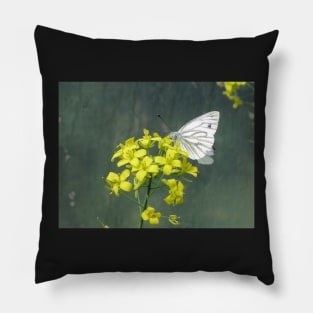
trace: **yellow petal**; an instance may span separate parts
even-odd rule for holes
[[[132,172],[139,171],[141,169],[140,164],[140,162],[137,167],[133,166],[131,170]]]
[[[111,162],[113,162],[115,158],[120,156],[121,154],[122,156],[122,150],[120,150],[115,153],[114,154],[111,159]]]
[[[118,167],[120,167],[127,164],[128,162],[129,164],[129,160],[125,159],[121,159],[117,164]]]
[[[155,209],[154,208],[149,206],[146,210],[149,214],[151,214],[155,212]]]
[[[138,158],[133,158],[130,162],[131,165],[135,167],[138,167],[139,163],[139,162]]]
[[[122,181],[126,180],[129,176],[130,175],[130,171],[127,169],[126,169],[121,173],[120,178],[121,182]]]
[[[176,184],[177,180],[175,179],[170,179],[169,178],[168,183],[171,188],[175,186],[176,186]]]
[[[149,215],[146,211],[146,210],[143,212],[142,212],[141,216],[144,221],[150,220],[149,219]]]
[[[159,171],[159,170],[158,166],[154,164],[154,165],[149,166],[147,170],[149,173],[158,173]]]
[[[160,156],[156,156],[155,158],[155,162],[164,165],[162,164],[166,164],[166,159],[165,158]]]
[[[136,175],[136,178],[140,181],[141,181],[146,177],[147,173],[145,170],[139,170]]]
[[[159,134],[155,132],[154,134],[153,132],[153,136],[152,140],[158,141],[158,142],[162,140],[162,139],[159,135]]]
[[[188,157],[188,153],[180,149],[179,150],[178,152],[185,157]]]
[[[133,143],[134,141],[134,137],[132,137],[128,139],[125,141],[126,146],[127,145],[129,145]]]
[[[125,145],[130,148],[133,149],[137,148],[138,147],[138,143],[134,141],[134,137],[133,137],[131,138],[130,138],[125,141]]]
[[[177,196],[176,199],[176,205],[179,204],[183,203],[183,197]]]
[[[162,182],[166,185],[170,187],[171,189],[176,188],[176,179],[171,179],[165,180],[167,179],[162,179]]]
[[[134,155],[137,159],[138,158],[142,157],[146,155],[147,151],[146,149],[140,149],[137,151],[135,151]]]
[[[151,157],[145,156],[142,161],[143,162],[145,167],[149,167],[153,161],[153,159]]]
[[[148,148],[149,147],[150,139],[142,139],[140,142],[143,147]]]
[[[184,186],[181,181],[178,181],[178,189],[179,191],[183,191],[184,190]]]
[[[114,186],[113,184],[112,191],[116,194],[114,195],[119,196],[119,188],[118,184],[115,184]]]
[[[132,185],[131,183],[127,181],[124,181],[120,183],[120,189],[125,190],[123,191],[130,192],[132,189]]]
[[[149,220],[149,223],[153,225],[158,225],[159,223],[159,218],[155,217],[151,217]]]
[[[175,156],[175,152],[176,154],[175,150],[169,149],[168,151],[167,149],[166,155],[166,159],[172,160]]]
[[[107,181],[112,182],[119,182],[119,175],[113,172],[110,172],[106,178]]]
[[[164,197],[164,201],[169,205],[172,205],[175,198],[171,195],[167,196],[165,199]]]
[[[187,173],[195,177],[197,177],[198,172],[198,168],[196,167],[192,167],[191,170],[190,169]]]
[[[172,166],[175,167],[181,167],[181,161],[179,160],[173,160],[172,162]]]
[[[170,175],[172,170],[172,166],[167,164],[166,164],[163,169],[163,173],[166,175]]]
[[[152,207],[148,207],[145,211],[142,212],[141,216],[143,220],[147,220],[153,216],[155,211],[156,210]]]

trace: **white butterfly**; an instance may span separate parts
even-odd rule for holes
[[[187,152],[190,159],[197,160],[201,164],[209,165],[213,163],[213,159],[210,157],[214,155],[214,135],[217,129],[220,115],[218,111],[213,111],[204,114],[193,119],[188,122],[177,131],[175,132],[171,132],[170,135],[175,142],[179,140],[180,147],[183,151]]]

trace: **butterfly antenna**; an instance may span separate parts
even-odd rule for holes
[[[163,123],[168,129],[170,131],[172,131],[171,127],[169,127],[169,126],[165,121],[160,114],[157,114],[157,115]]]

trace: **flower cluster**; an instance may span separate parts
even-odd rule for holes
[[[117,146],[117,150],[113,155],[111,161],[116,162],[117,168],[121,169],[118,173],[110,172],[104,180],[108,189],[117,197],[124,192],[129,193],[133,191],[135,200],[140,208],[140,226],[143,221],[147,221],[151,224],[155,225],[159,224],[159,219],[164,216],[149,205],[149,197],[156,189],[160,189],[164,187],[168,189],[168,195],[164,198],[164,202],[168,205],[174,206],[183,203],[184,199],[184,185],[180,178],[185,181],[192,182],[184,176],[187,174],[197,178],[198,172],[198,168],[192,165],[188,160],[188,154],[180,149],[179,142],[174,142],[170,136],[161,137],[158,133],[150,134],[149,130],[144,129],[142,137],[136,140],[133,136]],[[169,215],[168,220],[171,224],[176,225],[180,224],[176,215]],[[145,190],[144,202],[140,201],[140,194]]]
[[[247,84],[247,82],[220,82],[218,84],[220,87],[224,87],[225,89],[223,92],[223,94],[227,96],[232,102],[233,100],[233,108],[238,108],[241,104],[242,106],[243,102],[241,98],[240,98],[238,94],[238,90],[243,86]]]

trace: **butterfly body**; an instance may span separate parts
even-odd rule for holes
[[[170,135],[174,142],[178,141],[180,143],[180,147],[183,151],[187,152],[190,159],[197,160],[200,164],[204,164],[209,165],[213,163],[213,159],[210,157],[214,155],[214,139],[215,141],[214,135],[217,129],[219,120],[219,111],[212,111],[195,118],[188,122],[177,131],[175,132],[171,132]]]

